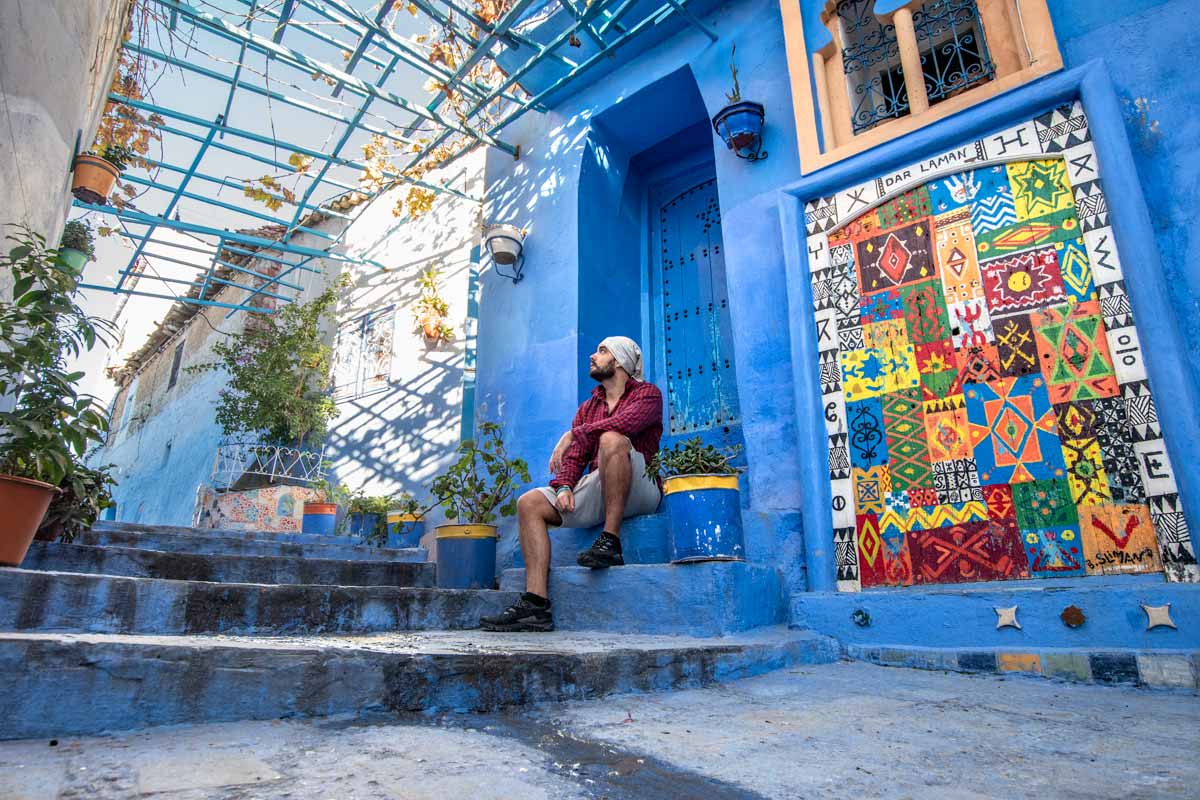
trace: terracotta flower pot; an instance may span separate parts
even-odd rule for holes
[[[57,490],[53,485],[39,481],[8,475],[0,475],[0,555],[0,566],[20,566],[53,497]]]
[[[72,194],[84,202],[99,205],[105,205],[115,183],[121,172],[109,162],[97,156],[81,154],[76,156],[73,165],[73,174]]]

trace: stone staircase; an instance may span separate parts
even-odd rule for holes
[[[558,631],[551,634],[495,634],[475,630],[480,615],[497,612],[516,599],[523,586],[521,569],[504,572],[501,591],[437,589],[435,568],[422,549],[394,550],[361,546],[346,538],[299,534],[210,530],[105,522],[68,544],[35,542],[21,568],[0,568],[0,660],[11,680],[5,694],[10,713],[0,716],[0,738],[79,735],[164,724],[319,715],[374,710],[403,712],[484,711],[520,703],[698,686],[796,664],[835,660],[839,645],[827,636],[785,628],[786,604],[776,570],[730,562],[674,566],[666,564],[662,519],[651,517],[632,526],[625,552],[636,565],[600,573],[565,565],[578,548],[556,537],[552,587]]]

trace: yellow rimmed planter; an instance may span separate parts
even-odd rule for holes
[[[744,560],[744,544],[738,487],[738,476],[734,475],[683,475],[666,478],[663,483],[663,493],[670,517],[669,527],[672,563],[714,560]]]
[[[460,589],[493,589],[495,584],[495,567],[498,536],[496,526],[477,524],[449,524],[436,527],[437,549],[437,588]]]
[[[423,523],[420,517],[408,514],[389,512],[387,516],[387,540],[386,547],[391,548],[413,548],[418,547],[423,530]]]

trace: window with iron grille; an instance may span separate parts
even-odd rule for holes
[[[1063,68],[1047,0],[830,0],[823,4],[781,0],[794,102],[802,173],[807,174],[930,124]]]
[[[394,307],[371,312],[343,323],[339,329],[334,349],[334,399],[338,402],[357,398],[385,388],[389,384],[393,355]]]
[[[895,21],[885,21],[874,14],[875,0],[840,0],[836,7],[842,38],[842,63],[850,96],[853,131],[857,134],[887,121],[908,115],[913,109],[901,59],[900,42]],[[995,68],[989,57],[982,23],[975,0],[930,0],[910,10],[913,36],[919,55],[922,83],[929,107],[969,88],[995,78]]]

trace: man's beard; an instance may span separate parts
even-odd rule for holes
[[[605,368],[594,365],[589,368],[589,375],[593,380],[602,381],[611,378],[615,376],[616,364],[614,363]]]

